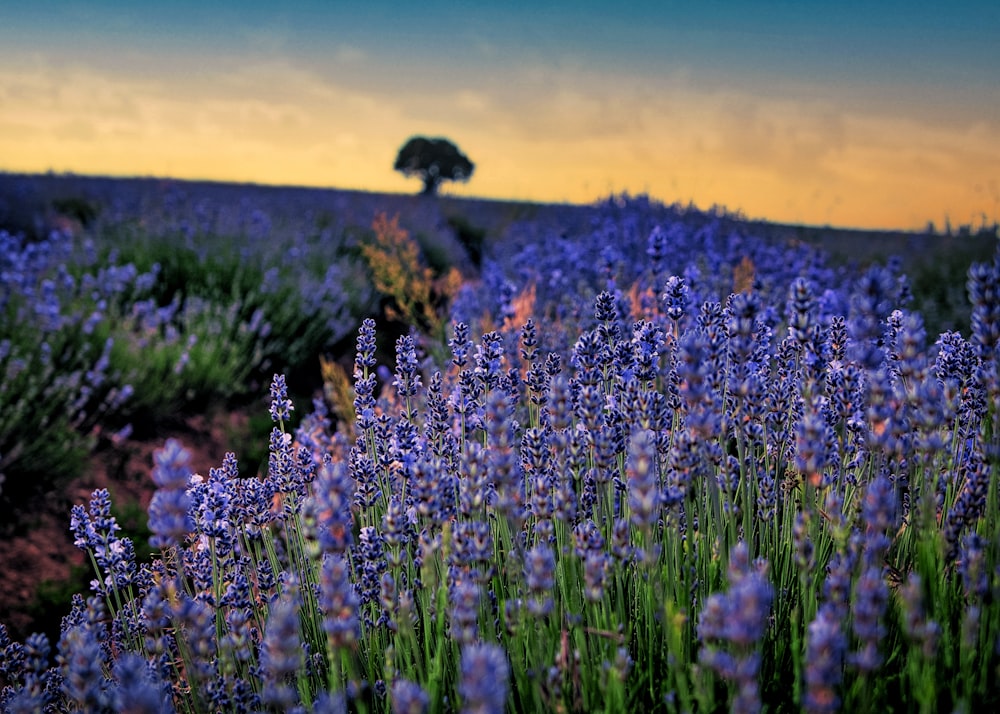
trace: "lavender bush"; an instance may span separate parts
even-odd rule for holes
[[[314,362],[318,353],[351,334],[355,311],[364,311],[371,300],[371,288],[357,283],[356,273],[330,236],[305,236],[276,250],[267,214],[242,206],[234,223],[205,223],[196,229],[152,211],[141,221],[110,200],[111,206],[91,228],[81,234],[59,229],[40,239],[0,232],[0,522],[6,531],[43,495],[57,492],[68,479],[81,473],[85,459],[95,446],[128,436],[134,426],[147,431],[199,408],[255,398],[274,369],[303,369]],[[236,234],[208,234],[208,228],[241,231]],[[336,260],[320,259],[320,250]]]
[[[338,431],[321,400],[295,430],[284,376],[273,378],[268,469],[260,478],[240,478],[235,454],[205,475],[193,474],[181,445],[169,441],[157,456],[149,524],[160,558],[139,566],[101,491],[73,510],[70,527],[96,569],[90,595],[77,597],[56,644],[38,635],[13,643],[0,627],[0,702],[6,710],[528,712],[541,711],[982,710],[1000,705],[1000,566],[997,435],[1000,262],[974,266],[967,278],[973,313],[969,339],[951,331],[930,342],[919,314],[907,311],[908,284],[891,265],[852,275],[830,271],[810,252],[782,254],[732,236],[688,265],[676,265],[701,239],[615,214],[639,236],[595,261],[587,242],[565,249],[582,254],[580,284],[553,282],[560,268],[534,261],[527,280],[495,259],[482,284],[455,298],[452,323],[445,361],[423,358],[437,349],[408,334],[396,341],[394,366],[378,364],[375,323],[366,319],[357,335],[351,424]]]
[[[106,308],[140,279],[133,266],[111,265],[99,272],[87,271],[75,274],[71,269],[76,249],[70,236],[56,231],[45,239],[32,241],[0,231],[0,513],[8,523],[12,520],[9,506],[56,485],[75,470],[89,449],[97,427],[115,425],[115,415],[129,400],[133,389],[113,362],[115,344]]]

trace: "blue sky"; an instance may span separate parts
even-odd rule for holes
[[[759,219],[866,227],[920,228],[929,221],[961,223],[1000,219],[1000,2],[509,2],[501,4],[352,2],[36,2],[6,3],[0,14],[0,169],[205,178],[408,192],[419,187],[390,170],[396,151],[412,133],[449,136],[478,164],[470,183],[447,187],[453,194],[547,201],[590,201],[616,191],[645,192],[661,200],[723,205]]]

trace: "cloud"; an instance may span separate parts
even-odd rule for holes
[[[356,65],[367,61],[368,57],[368,53],[359,47],[345,44],[341,44],[335,48],[332,57],[333,61],[338,64]]]
[[[311,157],[320,149],[355,152],[355,159],[365,160],[372,145],[389,154],[383,135],[399,136],[400,113],[380,98],[340,89],[280,62],[231,69],[221,66],[209,69],[198,81],[178,83],[169,80],[143,81],[125,74],[109,76],[81,67],[59,68],[44,66],[28,71],[0,71],[0,95],[7,99],[0,108],[0,124],[10,130],[0,137],[0,152],[25,163],[32,156],[58,169],[160,173],[167,170],[203,175],[215,166],[227,172],[222,178],[273,180],[270,176],[292,179],[291,166],[314,177],[320,168]],[[103,168],[96,163],[102,155],[107,165]],[[382,167],[392,160],[382,156]],[[76,161],[84,161],[86,166],[73,166]]]

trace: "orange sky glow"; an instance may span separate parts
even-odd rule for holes
[[[454,141],[477,166],[468,184],[445,184],[449,194],[547,202],[591,202],[617,192],[644,193],[662,201],[714,205],[771,221],[871,228],[923,229],[929,222],[978,225],[1000,220],[1000,111],[1000,92],[990,86],[977,94],[981,104],[963,111],[949,95],[966,96],[949,86],[939,100],[925,88],[909,94],[905,84],[857,89],[845,81],[823,85],[808,75],[710,75],[691,62],[664,62],[658,71],[640,72],[589,61],[586,55],[554,47],[548,54],[498,58],[496,45],[481,40],[468,72],[448,59],[414,57],[405,77],[396,60],[348,38],[328,44],[322,64],[291,53],[288,30],[260,32],[247,50],[214,56],[199,46],[186,60],[175,48],[127,46],[114,62],[89,51],[30,49],[6,57],[0,65],[0,170],[188,178],[400,192],[418,191],[420,184],[391,170],[397,149],[413,134],[444,136]]]

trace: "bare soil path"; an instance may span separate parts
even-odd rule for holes
[[[69,528],[70,507],[78,503],[87,506],[94,489],[107,488],[119,518],[135,520],[131,527],[145,527],[143,517],[155,487],[150,476],[154,453],[169,438],[176,438],[190,451],[194,472],[207,474],[209,468],[218,467],[229,450],[240,456],[238,448],[248,432],[248,415],[239,411],[207,416],[192,416],[174,428],[159,431],[156,437],[126,440],[116,446],[106,445],[91,456],[85,473],[71,482],[63,494],[54,494],[39,506],[24,529],[13,537],[0,539],[0,622],[6,626],[11,637],[21,641],[32,632],[44,631],[52,637],[57,634],[63,612],[57,592],[79,592],[73,585],[86,584],[92,576],[85,554],[74,547]],[[39,601],[39,585],[51,594]]]

